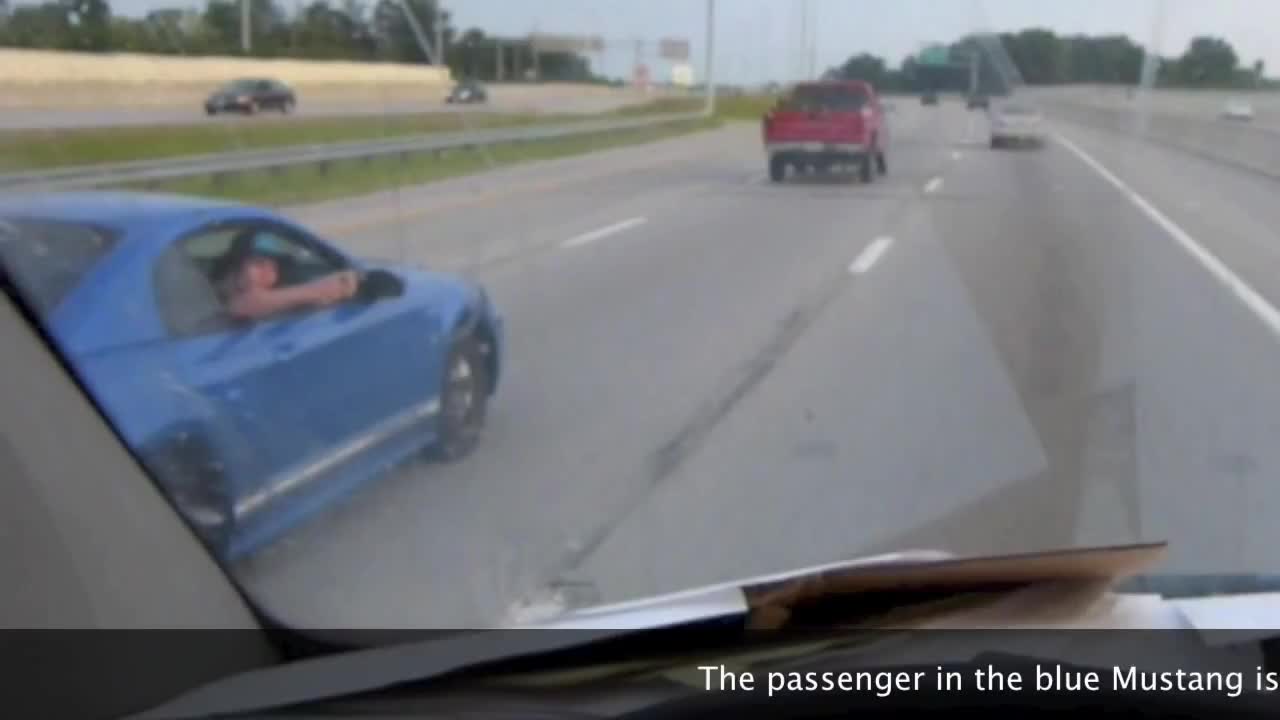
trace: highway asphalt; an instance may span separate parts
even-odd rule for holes
[[[1040,150],[991,151],[983,118],[951,103],[932,109],[899,102],[887,176],[872,184],[804,178],[769,185],[756,126],[743,125],[648,145],[509,169],[398,192],[288,211],[359,252],[461,272],[481,279],[509,318],[509,364],[479,453],[459,465],[410,467],[238,569],[246,588],[270,612],[300,627],[465,627],[534,617],[562,603],[612,601],[889,550],[932,548],[978,555],[1158,539],[1173,544],[1163,572],[1276,572],[1274,509],[1280,501],[1280,385],[1272,381],[1280,361],[1280,237],[1274,180],[1058,121]]]

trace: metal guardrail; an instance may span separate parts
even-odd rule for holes
[[[190,177],[241,173],[339,161],[464,149],[483,145],[534,141],[606,133],[668,124],[702,118],[701,112],[604,121],[585,121],[554,125],[521,126],[313,145],[296,145],[267,149],[200,155],[191,155],[153,160],[13,172],[0,174],[0,191],[70,190],[123,185],[142,185]]]

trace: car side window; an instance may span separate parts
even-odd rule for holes
[[[275,223],[260,223],[249,228],[253,244],[276,259],[280,274],[279,282],[281,287],[303,284],[348,268],[345,259],[309,237],[286,226]]]
[[[303,284],[349,267],[346,258],[300,232],[279,223],[258,221],[243,221],[209,226],[189,234],[174,243],[158,261],[155,273],[157,306],[171,334],[181,337],[221,331],[240,326],[245,322],[234,319],[227,310],[227,295],[237,262],[246,244],[274,258],[279,272],[278,287],[287,287]]]
[[[183,337],[227,330],[235,324],[227,313],[222,296],[218,291],[215,279],[218,263],[229,251],[235,236],[244,229],[232,226],[204,228],[175,242],[165,251],[157,262],[154,273],[156,302],[160,315],[172,336]]]

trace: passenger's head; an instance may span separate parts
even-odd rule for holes
[[[248,253],[242,260],[238,268],[236,279],[242,289],[269,289],[275,286],[279,279],[279,269],[275,260],[269,255],[262,253]]]

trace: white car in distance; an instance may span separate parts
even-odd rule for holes
[[[1226,104],[1221,115],[1223,119],[1238,121],[1252,121],[1254,117],[1254,110],[1252,104],[1247,101],[1240,99],[1231,99]]]
[[[1028,144],[1034,146],[1042,145],[1044,138],[1043,117],[1038,108],[1021,101],[1011,101],[994,105],[989,112],[991,127],[990,145],[994,150],[1012,145]]]

